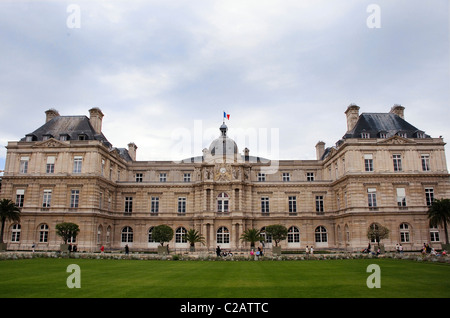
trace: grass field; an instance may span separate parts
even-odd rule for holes
[[[0,298],[31,298],[35,297],[70,298],[82,297],[87,298],[156,298],[319,298],[370,298],[374,297],[391,298],[401,297],[416,298],[450,298],[450,268],[448,264],[387,259],[299,261],[161,261],[67,259],[26,259],[0,261]],[[381,288],[367,288],[366,281],[370,274],[366,270],[369,264],[379,264],[381,271]],[[81,288],[67,288],[66,281],[71,273],[66,271],[69,264],[77,264],[80,268],[80,276]]]

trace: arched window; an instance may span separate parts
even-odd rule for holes
[[[406,223],[401,223],[399,228],[400,230],[400,242],[405,243],[410,242],[410,234],[409,225]]]
[[[266,228],[264,227],[262,227],[260,231],[260,235],[264,238],[265,243],[272,243],[272,236],[267,234],[266,233]]]
[[[216,236],[216,240],[218,244],[228,244],[230,241],[230,234],[228,228],[224,227],[220,227],[217,231]]]
[[[152,236],[152,234],[154,227],[150,227],[148,231],[148,243],[155,243],[155,241]]]
[[[100,225],[98,226],[97,235],[97,243],[101,243],[101,237],[103,230],[103,229],[102,225]]]
[[[323,243],[328,242],[327,236],[327,232],[326,228],[322,226],[318,226],[315,230],[315,242],[318,243]]]
[[[122,229],[121,238],[121,242],[124,243],[132,243],[133,241],[133,231],[131,227],[127,226]]]
[[[227,193],[220,193],[217,198],[217,212],[229,212],[229,197]]]
[[[348,224],[346,224],[345,227],[345,239],[346,243],[349,243],[350,241],[350,233]]]
[[[47,224],[43,224],[40,226],[39,235],[39,242],[42,243],[47,243],[48,241],[48,236],[49,228]]]
[[[300,233],[299,229],[295,226],[291,226],[288,230],[288,235],[287,240],[288,238],[288,243],[299,243],[300,241]]]
[[[21,229],[21,225],[16,223],[12,227],[12,231],[11,242],[19,242],[20,240]]]
[[[108,226],[106,234],[106,243],[110,243],[110,242],[111,226]]]
[[[180,227],[176,229],[175,236],[175,243],[187,243],[186,237],[185,236],[187,232],[187,231],[184,227]]]

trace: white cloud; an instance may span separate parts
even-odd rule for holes
[[[445,1],[433,0],[432,5],[416,1],[377,1],[381,8],[382,29],[368,29],[366,23],[368,1],[301,1],[297,0],[201,1],[80,1],[81,29],[68,29],[66,25],[66,7],[73,1],[47,1],[21,2],[17,7],[8,2],[0,3],[0,69],[0,95],[2,99],[0,126],[0,139],[17,140],[44,123],[44,110],[54,106],[63,115],[87,114],[87,110],[96,105],[105,113],[102,130],[115,147],[126,147],[131,140],[138,145],[138,160],[171,159],[176,142],[171,135],[180,128],[194,134],[194,120],[202,120],[204,132],[202,148],[218,133],[223,110],[232,114],[228,131],[264,128],[280,128],[280,158],[314,159],[317,140],[324,140],[330,147],[345,134],[346,124],[344,112],[348,104],[357,103],[366,112],[387,112],[394,103],[406,105],[406,117],[412,124],[436,137],[440,135],[450,138],[447,126],[449,91],[448,5]],[[201,149],[192,149],[192,154],[201,155]],[[20,108],[20,118],[14,115]],[[258,150],[250,149],[254,156]]]

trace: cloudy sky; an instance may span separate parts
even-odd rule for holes
[[[230,114],[227,124],[241,151],[248,145],[251,154],[280,159],[315,159],[315,145],[320,139],[330,147],[346,133],[345,109],[352,103],[359,105],[362,112],[388,112],[394,103],[405,106],[405,119],[434,138],[443,135],[445,141],[450,141],[449,108],[449,0],[344,0],[269,0],[188,0],[65,1],[0,1],[0,170],[4,167],[7,142],[18,140],[43,125],[47,108],[56,108],[61,115],[88,115],[89,108],[98,107],[104,112],[103,133],[115,147],[126,147],[132,140],[138,147],[137,160],[178,160],[190,155],[199,155],[219,133],[224,111]]]

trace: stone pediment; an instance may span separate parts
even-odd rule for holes
[[[404,144],[416,144],[416,142],[406,138],[404,138],[396,135],[391,137],[377,142],[377,144],[387,145]]]
[[[35,143],[34,147],[47,147],[51,148],[66,147],[68,146],[68,144],[60,141],[53,138],[50,138],[50,139],[40,142]]]

